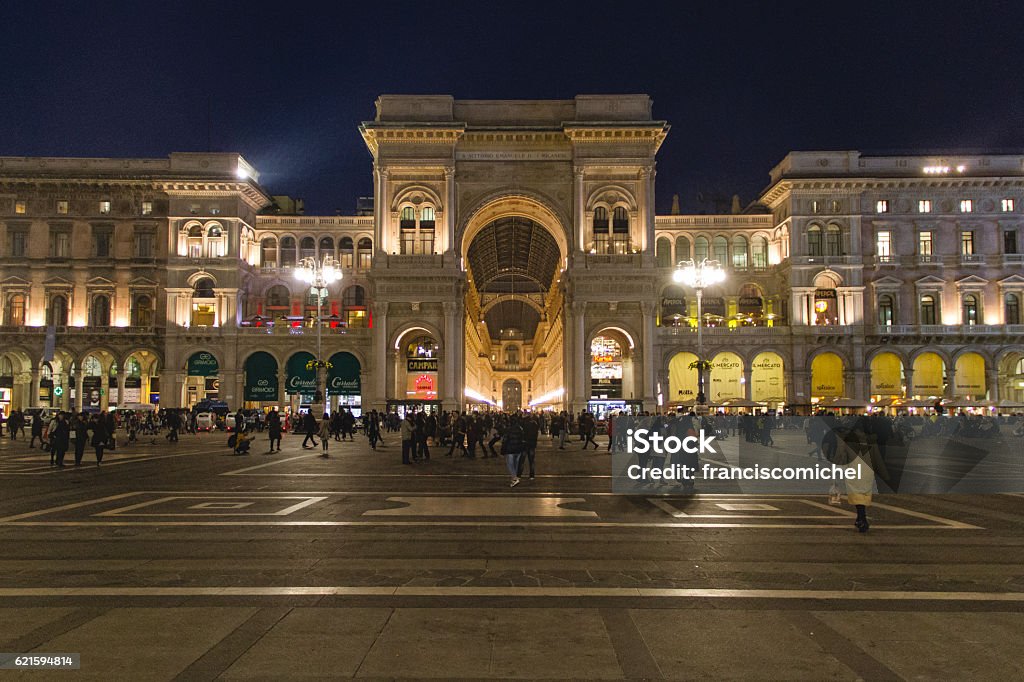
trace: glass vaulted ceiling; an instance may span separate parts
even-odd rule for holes
[[[507,217],[491,222],[475,237],[468,251],[470,274],[479,294],[483,297],[487,294],[509,295],[545,294],[549,289],[558,269],[560,254],[557,244],[548,231],[534,221],[521,217]],[[521,300],[506,300],[490,309],[485,318],[491,338],[498,338],[502,330],[519,329],[528,340],[534,336],[539,319],[539,313]]]

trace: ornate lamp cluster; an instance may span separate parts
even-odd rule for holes
[[[718,260],[709,260],[705,258],[699,261],[689,260],[679,262],[673,274],[673,281],[695,289],[697,305],[698,360],[691,364],[690,368],[698,370],[698,392],[696,401],[698,405],[706,405],[705,384],[704,377],[706,371],[710,369],[711,363],[703,359],[702,329],[703,325],[702,314],[702,297],[704,289],[725,282],[726,274]]]
[[[322,350],[322,320],[321,309],[323,301],[328,295],[328,286],[341,280],[343,276],[340,264],[330,255],[325,255],[321,261],[308,257],[301,259],[296,266],[295,273],[296,279],[309,285],[311,295],[316,297],[317,311],[315,323],[317,332],[317,359],[307,362],[306,370],[316,370],[315,389],[312,409],[315,416],[324,413],[324,399],[322,375],[324,370],[332,367],[331,363],[323,359]]]

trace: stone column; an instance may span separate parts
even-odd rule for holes
[[[82,411],[84,403],[84,398],[83,394],[84,390],[84,372],[80,366],[76,371],[75,380],[75,387],[74,410],[77,414]]]
[[[986,371],[986,381],[988,388],[988,400],[994,402],[998,402],[999,398],[999,379],[997,371],[990,369]]]
[[[573,170],[574,174],[574,204],[575,208],[574,223],[576,227],[575,240],[577,250],[585,251],[585,238],[586,234],[585,215],[585,207],[584,186],[583,182],[584,174],[584,169],[579,166],[575,166]]]
[[[446,196],[446,202],[443,208],[445,228],[441,246],[441,253],[452,253],[455,258],[458,255],[454,253],[455,243],[456,221],[456,194],[455,169],[452,165],[444,168]]]
[[[904,368],[903,373],[906,387],[904,395],[905,399],[911,399],[915,394],[913,379],[914,371],[913,369]]]
[[[374,372],[375,396],[373,404],[377,409],[384,409],[386,405],[387,393],[387,382],[388,364],[390,357],[388,351],[388,327],[387,322],[388,302],[377,301],[373,303],[374,345]]]
[[[447,301],[443,303],[444,319],[444,354],[442,360],[444,366],[441,375],[442,389],[439,393],[444,409],[455,409],[458,404],[458,396],[462,389],[456,390],[455,381],[455,366],[457,362],[457,354],[455,348],[457,341],[456,321],[455,317],[457,305],[453,302]]]
[[[641,305],[643,320],[642,356],[643,378],[642,397],[645,410],[656,410],[656,380],[654,350],[654,338],[656,331],[656,305],[650,301],[643,301]]]
[[[125,400],[126,382],[127,377],[126,372],[123,367],[118,369],[117,376],[118,393],[117,400],[117,407],[122,408],[127,404]]]
[[[567,409],[571,409],[575,384],[574,382],[576,363],[573,350],[574,344],[575,315],[572,304],[567,300],[563,306],[564,321],[562,342],[563,366],[563,374],[562,385],[564,389],[563,402]]]
[[[853,375],[853,392],[850,397],[858,399],[869,399],[869,378],[870,372],[867,370],[853,370],[849,373]]]
[[[26,407],[30,407],[39,406],[40,379],[41,381],[40,371],[37,366],[32,368],[31,372],[30,393]]]
[[[811,400],[811,372],[804,370],[796,370],[789,375],[788,382],[791,385],[787,387],[787,401],[796,404],[809,405]]]
[[[749,366],[745,366],[743,371],[744,383],[744,397],[747,401],[752,400],[752,367]]]
[[[575,359],[573,409],[577,412],[585,408],[590,395],[589,378],[589,363],[586,358],[589,354],[584,326],[586,302],[573,302],[573,326],[572,353]]]
[[[286,391],[287,383],[287,375],[284,367],[280,367],[278,375],[278,395],[277,402],[281,405],[282,409],[287,402],[287,395]]]

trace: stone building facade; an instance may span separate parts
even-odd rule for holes
[[[505,406],[654,409],[692,400],[696,389],[697,317],[692,292],[673,284],[672,271],[680,260],[716,259],[728,273],[724,284],[704,292],[702,357],[711,361],[710,400],[750,400],[802,410],[834,400],[1008,402],[1024,399],[1022,204],[1024,200],[1024,157],[1007,155],[869,156],[854,152],[793,152],[772,170],[764,193],[742,211],[721,215],[654,215],[655,158],[670,126],[654,117],[648,96],[586,96],[554,101],[464,101],[445,96],[381,96],[375,117],[358,128],[373,161],[373,215],[321,216],[267,214],[272,200],[254,168],[237,154],[173,154],[167,159],[0,158],[0,407],[55,406],[101,409],[140,402],[182,407],[213,397],[234,406],[306,405],[314,380],[306,364],[316,355],[316,301],[294,273],[301,258],[335,258],[344,276],[323,301],[320,326],[331,404],[365,408]]]

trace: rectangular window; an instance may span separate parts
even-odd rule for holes
[[[932,231],[920,231],[918,237],[918,253],[920,256],[931,257],[933,254],[933,250]]]
[[[932,209],[932,205],[930,200],[919,200],[918,205],[918,209],[919,213],[930,213]]]
[[[12,231],[10,237],[11,237],[10,244],[10,255],[13,257],[22,257],[26,255],[27,232],[23,231]]]
[[[153,253],[154,235],[149,233],[136,233],[134,236],[134,256],[140,258],[149,258],[153,257]]]
[[[974,231],[966,230],[961,232],[961,255],[968,256],[974,255]]]
[[[142,215],[151,215],[153,211],[153,201],[143,201],[141,205],[141,211]]]
[[[964,199],[960,201],[960,213],[969,213],[973,212],[973,201],[969,199]]]
[[[820,211],[821,205],[820,207],[820,202],[816,200],[812,201],[811,202],[811,212],[815,214],[819,213]]]
[[[891,232],[887,230],[877,232],[876,247],[876,253],[880,262],[886,263],[892,261],[891,238]]]
[[[25,214],[27,210],[27,202],[23,200],[19,200],[15,202],[15,214]]]
[[[95,254],[97,258],[107,258],[111,256],[111,233],[108,231],[100,231],[95,234]]]
[[[878,200],[876,203],[876,213],[887,213],[889,210],[888,200]]]
[[[841,213],[841,202],[837,200],[833,200],[831,203],[831,213]]]
[[[1004,212],[1014,212],[1015,206],[1014,199],[1009,198],[1001,199],[1001,210]]]
[[[1017,230],[1004,230],[1003,235],[1003,244],[1004,254],[1018,254]]]
[[[70,255],[70,234],[66,232],[51,232],[51,257],[56,258],[68,258]]]
[[[65,215],[69,213],[69,202],[66,200],[59,200],[56,207],[58,214]]]
[[[103,200],[99,202],[99,213],[105,215],[111,213],[111,201],[107,200]]]

